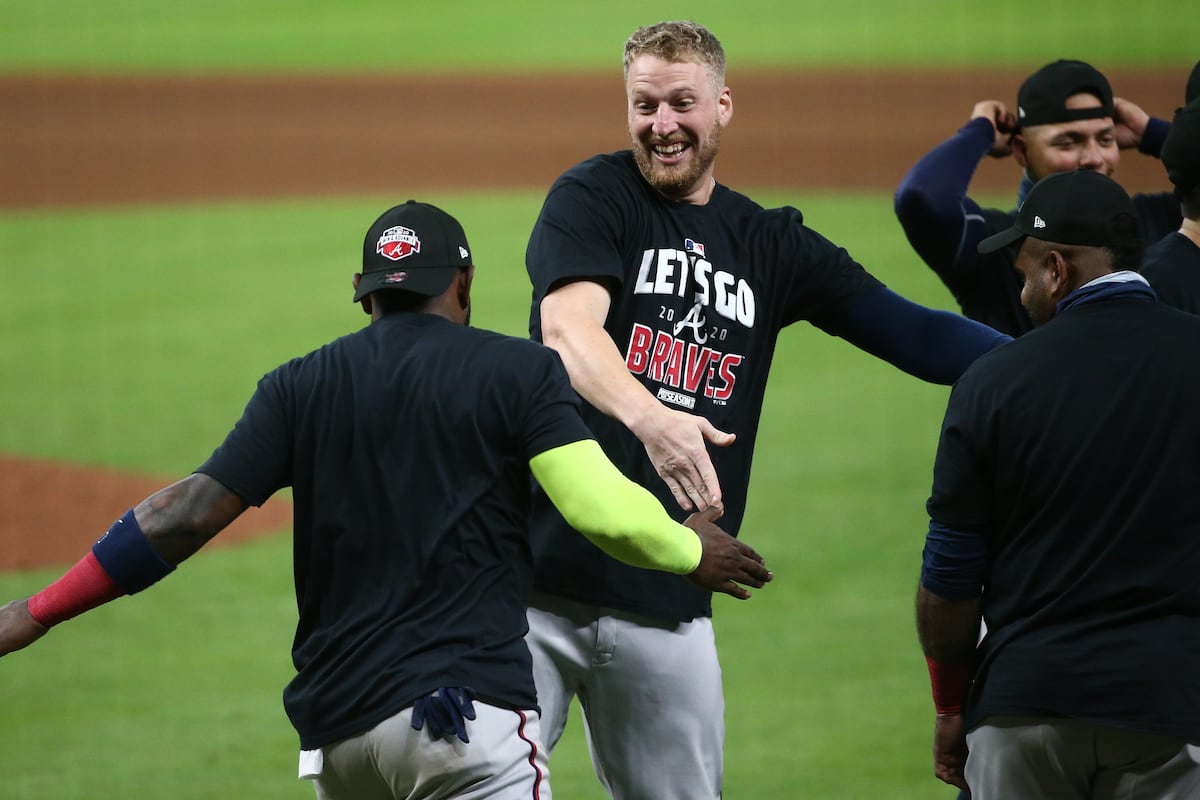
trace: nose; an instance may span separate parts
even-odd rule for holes
[[[655,135],[663,137],[669,136],[673,132],[678,129],[679,125],[674,111],[669,104],[663,103],[658,106],[655,116],[652,128]]]
[[[1103,170],[1105,166],[1104,151],[1100,144],[1093,139],[1089,139],[1082,148],[1079,167],[1082,169],[1097,171]]]

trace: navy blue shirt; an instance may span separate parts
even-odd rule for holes
[[[239,423],[199,471],[211,476],[252,504],[260,505],[281,487],[294,487],[294,572],[299,617],[292,652],[297,675],[284,691],[284,704],[306,750],[367,730],[439,686],[470,686],[488,703],[523,708],[537,707],[530,658],[523,640],[532,575],[528,525],[532,481],[527,462],[541,452],[591,436],[580,419],[577,401],[557,353],[533,342],[466,327],[427,313],[394,313],[263,376]]]
[[[983,614],[987,629],[966,711],[968,729],[989,716],[1006,714],[1065,716],[1100,724],[1200,740],[1200,537],[1200,363],[1200,319],[1155,302],[1149,288],[1109,286],[1086,287],[1062,302],[1054,319],[973,363],[952,390],[939,442],[928,509],[932,524],[986,538],[989,563],[984,577]]]

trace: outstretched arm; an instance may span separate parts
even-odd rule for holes
[[[634,378],[627,368],[619,350],[603,327],[611,302],[607,289],[594,281],[580,280],[557,287],[543,299],[540,309],[543,342],[559,353],[576,391],[601,412],[620,421],[642,442],[654,467],[683,510],[704,509],[711,505],[721,506],[722,497],[719,482],[705,444],[724,446],[733,443],[735,435],[718,430],[704,417],[670,409],[663,405]]]
[[[977,357],[1013,338],[987,326],[951,312],[929,308],[912,302],[884,287],[878,287],[860,296],[846,308],[838,318],[823,326],[825,330],[917,377],[933,383],[952,384]]]
[[[649,491],[624,477],[608,459],[594,439],[585,439],[540,453],[530,461],[531,470],[545,492],[569,524],[610,555],[631,565],[682,574],[706,590],[723,592],[744,600],[751,595],[741,585],[759,588],[772,579],[760,555],[749,546],[725,533],[713,523],[721,515],[718,507],[690,515],[682,526],[671,519]]]
[[[58,580],[32,597],[14,601],[0,608],[0,656],[25,647],[44,635],[50,627],[121,596],[141,591],[166,575],[241,514],[247,506],[242,499],[209,476],[196,473],[150,496],[115,523],[84,558]]]
[[[972,231],[969,222],[979,218],[980,209],[967,195],[968,187],[981,159],[987,154],[1002,157],[1010,152],[1012,116],[999,101],[984,101],[974,107],[970,121],[954,136],[940,144],[920,159],[902,180],[894,197],[894,210],[912,247],[931,269],[941,275],[972,268],[976,258],[975,247],[982,233]]]

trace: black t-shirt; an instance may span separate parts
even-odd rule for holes
[[[963,259],[965,266],[939,271],[939,275],[962,309],[963,315],[1015,337],[1032,330],[1033,325],[1020,301],[1023,280],[1015,265],[1017,253],[1021,244],[1020,240],[1015,244],[990,254],[977,254]],[[1180,226],[1182,216],[1177,199],[1171,193],[1136,194],[1132,197],[1144,243],[1153,243]],[[983,207],[978,215],[984,225],[981,239],[1012,227],[1017,212]]]
[[[1200,486],[1200,319],[1147,299],[1096,300],[1061,311],[1052,321],[976,360],[952,390],[935,463],[933,492],[928,505],[931,520],[953,529],[986,532],[991,563],[982,602],[987,629],[967,710],[968,727],[999,714],[1055,715],[1200,740]]]
[[[801,213],[792,207],[768,210],[718,183],[707,205],[667,202],[643,180],[629,151],[594,157],[563,174],[551,188],[528,244],[527,267],[534,288],[529,330],[540,339],[540,300],[555,286],[574,279],[595,279],[609,287],[613,299],[605,326],[635,377],[666,406],[708,418],[718,429],[738,435],[734,445],[709,450],[723,491],[725,512],[718,524],[736,536],[744,513],[753,449],[770,365],[780,328],[803,319],[820,327],[860,295],[881,285],[844,251],[804,225]],[[540,491],[535,497],[534,524],[535,586],[541,591],[677,622],[711,614],[710,595],[676,576],[636,569],[610,558],[571,529]],[[610,458],[631,479],[652,491],[676,519],[685,517],[647,457],[644,447],[624,426],[584,402],[583,416]]]
[[[284,704],[305,748],[315,748],[366,730],[439,686],[471,686],[488,702],[522,708],[537,707],[529,654],[523,640],[531,575],[528,518],[532,482],[527,462],[542,451],[590,437],[578,413],[578,403],[557,353],[530,341],[470,328],[431,314],[397,312],[284,365],[263,377],[238,424],[200,470],[257,506],[282,487],[294,486],[294,569],[299,618],[292,652],[297,675],[284,692]]]
[[[1141,271],[1157,293],[1161,302],[1194,314],[1200,314],[1200,248],[1187,237],[1176,231],[1164,237],[1147,249]]]

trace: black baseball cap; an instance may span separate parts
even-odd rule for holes
[[[1113,96],[1110,84],[1103,74],[1087,63],[1076,60],[1058,60],[1043,67],[1026,79],[1019,88],[1017,103],[1017,126],[1030,126],[1087,119],[1113,117]],[[1066,102],[1071,96],[1085,92],[1095,95],[1100,101],[1100,107],[1080,109],[1067,109]]]
[[[384,212],[368,229],[364,242],[362,274],[354,298],[356,302],[371,292],[382,290],[402,290],[435,297],[445,291],[458,271],[472,264],[471,253],[463,228],[451,215],[430,204],[410,200]]]
[[[1194,67],[1187,81],[1185,92],[1185,103],[1191,103],[1200,97],[1200,60]]]
[[[1135,225],[1113,226],[1124,215],[1134,216],[1133,202],[1123,188],[1111,178],[1090,169],[1050,175],[1035,184],[1021,206],[1011,228],[983,239],[976,248],[980,254],[993,253],[1025,237],[1065,244],[1119,249],[1131,243],[1129,236],[1137,236]]]
[[[1178,193],[1185,193],[1200,184],[1200,96],[1183,107],[1176,110],[1170,130],[1163,145],[1160,157],[1172,182]]]

